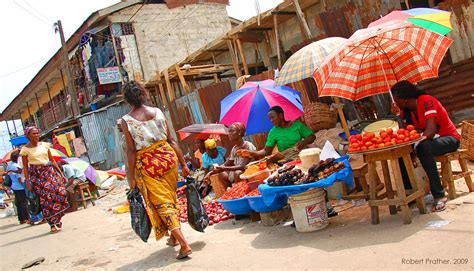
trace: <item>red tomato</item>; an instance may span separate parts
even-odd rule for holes
[[[397,137],[398,140],[396,141],[400,140],[404,140],[405,139],[405,135],[403,134],[399,134]]]
[[[415,128],[413,125],[408,125],[407,128],[408,131],[412,131],[416,129]]]
[[[388,135],[392,135],[393,133],[393,129],[392,128],[388,128],[387,130],[386,128],[386,132]]]
[[[384,143],[386,147],[393,145],[395,145],[391,143],[393,142],[387,142],[385,143]]]
[[[368,150],[372,150],[376,147],[373,146],[370,146],[369,145]]]
[[[374,138],[375,136],[375,134],[371,132],[367,133],[366,132],[366,136],[370,139]]]
[[[398,140],[397,139],[396,144],[400,144],[403,143],[403,140]]]
[[[367,147],[366,146],[362,146],[360,149],[362,150],[360,151],[366,151],[367,149]]]
[[[411,130],[410,133],[410,135],[413,135],[419,133],[415,130]]]
[[[410,139],[411,141],[416,140],[416,137],[414,135],[410,135]]]
[[[378,148],[382,148],[386,146],[385,145],[384,143],[381,143],[377,145]]]
[[[350,138],[350,143],[357,143],[358,141],[356,137],[352,136]]]
[[[388,143],[391,142],[392,139],[390,137],[386,137],[383,141],[384,143]]]
[[[383,139],[387,138],[388,135],[387,132],[383,131],[380,132],[380,137]]]
[[[351,144],[353,148],[358,148],[359,146],[359,144],[358,143],[354,143],[352,144]]]
[[[409,142],[410,140],[410,138],[408,137],[404,139],[404,142]]]
[[[413,135],[415,138],[416,139],[418,139],[422,136],[418,133],[417,133]]]
[[[369,141],[364,144],[368,147],[373,146],[373,143]]]
[[[399,134],[405,134],[406,130],[402,128],[398,130],[397,133],[397,134],[401,135]]]
[[[377,138],[372,138],[371,141],[372,143],[377,144],[378,140]]]
[[[362,140],[362,135],[361,134],[358,134],[356,135],[355,136],[358,141],[360,141]]]
[[[351,146],[348,150],[348,152],[354,152],[354,148],[351,148]]]

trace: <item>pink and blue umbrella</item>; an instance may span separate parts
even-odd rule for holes
[[[228,126],[235,122],[240,122],[246,125],[247,135],[268,132],[273,126],[267,115],[269,109],[274,106],[279,106],[283,108],[286,120],[295,120],[303,115],[303,107],[301,99],[301,93],[286,86],[275,86],[274,80],[264,80],[266,81],[249,82],[245,83],[242,87],[225,98],[221,102],[221,108],[220,123],[224,124]]]

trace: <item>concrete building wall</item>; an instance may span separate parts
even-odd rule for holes
[[[164,4],[150,4],[142,6],[138,5],[122,10],[108,17],[112,23],[129,22],[133,23],[142,66],[144,71],[144,81],[153,80],[157,71],[160,71],[179,61],[198,49],[227,32],[231,27],[229,18],[226,9],[226,5],[209,3],[196,4],[170,9]]]

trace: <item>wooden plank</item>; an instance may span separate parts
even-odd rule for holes
[[[270,42],[269,32],[265,32],[265,39],[263,42],[265,52],[262,56],[264,64],[267,68],[268,70],[273,69],[273,66],[271,62],[270,57],[272,53]]]
[[[343,105],[339,97],[334,97],[333,96],[334,100],[338,106],[337,109],[341,122],[341,124],[346,135],[349,140],[350,137],[350,133],[346,118],[345,117],[342,106]]]
[[[381,163],[383,174],[384,181],[386,190],[386,192],[388,199],[394,199],[394,194],[392,186],[392,182],[390,177],[389,166],[388,168],[388,163],[386,160],[382,160]],[[395,205],[389,205],[390,214],[394,215],[395,214],[397,213],[397,209]]]
[[[240,55],[244,69],[245,75],[249,75],[249,70],[248,68],[246,59],[245,54],[244,54],[242,45],[241,40],[237,38],[236,41],[237,45]]]
[[[293,0],[295,7],[298,19],[303,30],[303,35],[307,38],[305,39],[309,39],[313,38],[313,35],[312,35],[305,17],[303,11],[302,11],[298,0]]]
[[[158,85],[160,93],[161,98],[164,106],[168,107],[168,100],[166,96],[164,88],[162,83],[159,83]]]
[[[279,38],[278,23],[278,15],[274,14],[273,17],[274,26],[275,38],[276,47],[278,62],[278,68],[280,68],[281,70],[282,64],[282,58],[281,54]]]
[[[274,15],[296,15],[297,13],[293,11],[272,11],[271,14]]]
[[[401,210],[403,219],[405,224],[409,224],[412,222],[411,219],[411,212],[406,201],[406,193],[400,169],[400,167],[398,159],[392,159],[390,161],[395,180],[396,187],[397,189],[397,193],[398,199],[402,199],[405,203],[400,205]]]
[[[227,43],[229,51],[230,56],[232,61],[234,72],[237,78],[241,77],[242,76],[238,62],[236,58],[236,57],[233,46],[232,41],[228,40],[227,39]]]
[[[409,154],[407,154],[403,156],[403,161],[405,165],[408,174],[409,180],[413,190],[416,192],[421,192],[423,188],[419,188],[418,185],[417,178],[416,180],[416,175],[411,157]],[[425,203],[423,198],[423,192],[420,197],[416,199],[417,206],[421,214],[425,214],[426,212],[426,208]]]
[[[369,179],[369,194],[370,198],[369,203],[375,200],[377,200],[377,193],[376,189],[377,183],[377,178],[378,178],[376,170],[376,166],[375,162],[370,162],[368,163]],[[379,212],[379,208],[376,206],[371,206],[371,212],[372,224],[378,224],[380,223]]]
[[[190,88],[185,79],[180,67],[176,63],[175,68],[176,72],[183,88],[184,89],[186,94],[190,93]]]
[[[175,95],[173,86],[171,84],[169,76],[168,69],[165,69],[163,72],[165,80],[166,86],[168,93],[168,97],[169,95],[170,102],[174,100],[175,99]]]

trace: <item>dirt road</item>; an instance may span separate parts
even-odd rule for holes
[[[38,257],[46,257],[45,262],[30,270],[139,270],[159,268],[170,269],[306,269],[370,269],[374,270],[435,269],[443,270],[474,269],[474,193],[464,195],[451,202],[445,212],[422,215],[413,209],[413,224],[403,225],[400,215],[391,216],[386,208],[382,208],[380,225],[370,224],[370,213],[367,205],[352,208],[331,219],[329,227],[319,232],[299,233],[289,225],[280,225],[269,227],[247,221],[228,221],[209,227],[204,234],[194,231],[185,223],[184,231],[194,251],[192,258],[184,261],[175,260],[176,249],[165,246],[165,240],[156,241],[151,236],[148,243],[144,243],[135,236],[129,225],[129,214],[109,214],[107,209],[120,203],[124,198],[122,192],[100,200],[100,205],[75,212],[64,216],[64,231],[55,235],[50,235],[48,225],[30,226],[18,225],[15,217],[0,219],[0,254],[2,270],[18,270],[25,263]],[[433,221],[446,221],[450,223],[439,228],[426,226]]]

